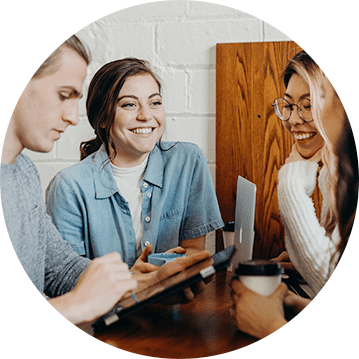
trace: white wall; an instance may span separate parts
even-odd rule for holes
[[[167,115],[167,124],[163,140],[188,141],[198,144],[205,154],[214,180],[215,176],[216,64],[216,44],[226,42],[247,42],[289,40],[286,36],[262,21],[245,13],[228,7],[197,1],[162,1],[135,6],[113,13],[87,26],[77,34],[90,48],[93,59],[88,69],[88,73],[84,88],[84,98],[80,100],[80,123],[75,127],[69,127],[60,140],[56,142],[53,151],[47,154],[42,154],[26,151],[36,164],[40,172],[44,190],[52,177],[63,168],[76,163],[79,159],[79,143],[93,137],[93,131],[86,118],[85,102],[87,86],[97,70],[106,63],[124,57],[133,56],[149,61],[162,81],[164,89],[164,104]]]
[[[113,13],[87,26],[77,34],[89,47],[93,58],[89,68],[84,90],[85,97],[80,100],[80,123],[75,127],[69,127],[50,153],[42,154],[26,151],[36,164],[40,172],[43,190],[45,190],[49,181],[58,171],[79,161],[79,143],[93,137],[93,131],[86,118],[85,101],[87,86],[96,71],[105,63],[124,57],[132,56],[148,60],[162,80],[163,85],[164,104],[167,116],[167,122],[163,140],[187,141],[196,143],[205,153],[213,180],[215,182],[215,86],[216,44],[228,42],[249,42],[289,40],[286,36],[262,21],[245,13],[228,7],[197,1],[162,1],[135,6]],[[212,253],[214,249],[214,235],[208,239],[208,248]]]

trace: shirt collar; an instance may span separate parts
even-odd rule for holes
[[[94,182],[95,188],[95,198],[106,198],[111,196],[115,194],[118,190],[116,182],[114,178],[106,150],[104,145],[102,144],[99,150],[94,154],[93,161]]]
[[[148,165],[147,166],[144,177],[144,181],[148,182],[152,184],[161,188],[163,187],[164,164],[163,154],[157,144],[154,149],[153,149],[149,155]]]
[[[101,145],[100,149],[95,154],[93,160],[94,181],[95,187],[95,198],[107,198],[115,194],[118,190],[116,182],[114,178],[106,150],[104,145]],[[150,152],[147,166],[144,177],[144,181],[145,181],[161,188],[163,187],[164,162],[163,155],[157,144],[154,149]]]

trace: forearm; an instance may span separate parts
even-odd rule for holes
[[[205,243],[206,235],[202,236],[197,238],[185,240],[181,241],[180,246],[186,249],[186,256],[189,256],[204,250],[205,248]]]
[[[62,315],[68,320],[72,323],[76,325],[84,322],[89,321],[88,317],[86,314],[86,307],[85,303],[77,303],[76,298],[74,298],[73,292],[69,292],[61,296],[54,298],[48,300],[51,305]]]

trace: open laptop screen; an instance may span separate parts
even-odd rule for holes
[[[255,231],[254,233],[255,210],[256,196],[256,185],[242,177],[238,175],[235,221],[235,230],[234,243],[236,250],[232,260],[233,270],[238,266],[238,263],[253,259],[252,258]]]

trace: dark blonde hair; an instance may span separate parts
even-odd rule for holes
[[[347,115],[345,114],[344,124],[341,130],[340,136],[340,140],[337,146],[333,147],[327,136],[321,120],[324,106],[323,85],[325,74],[314,61],[305,51],[301,51],[290,61],[283,75],[285,86],[287,87],[291,76],[295,73],[301,77],[309,85],[312,107],[313,119],[319,131],[325,142],[325,147],[323,151],[323,161],[326,165],[328,170],[329,178],[327,185],[328,201],[328,213],[324,224],[327,234],[331,235],[336,225],[338,225],[340,236],[340,241],[337,246],[337,251],[333,254],[332,261],[335,265],[340,258],[345,248],[352,228],[355,215],[358,197],[358,160],[354,138]]]
[[[57,48],[42,64],[38,69],[33,76],[33,79],[37,79],[56,72],[59,62],[60,58],[61,60],[62,51],[65,47],[73,50],[80,56],[84,59],[87,65],[89,65],[91,58],[90,52],[76,35],[73,35]]]
[[[124,84],[129,77],[148,74],[152,76],[159,86],[159,92],[161,92],[161,84],[158,78],[150,68],[147,61],[134,58],[126,58],[105,64],[94,76],[89,86],[86,104],[87,114],[88,119],[95,132],[96,137],[80,144],[81,160],[95,152],[104,144],[108,155],[110,154],[109,149],[110,145],[114,151],[112,157],[116,157],[116,149],[110,137],[110,130],[114,121],[116,111],[118,95]]]

